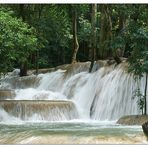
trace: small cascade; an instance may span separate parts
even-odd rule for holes
[[[45,74],[40,74],[38,77],[40,80],[39,84],[37,88],[39,90],[47,90],[56,91],[60,91],[61,88],[65,80],[64,78],[65,70],[60,70],[61,69],[57,70],[57,71]]]
[[[136,88],[136,85],[134,80],[133,77],[128,74],[127,73],[122,66],[122,68],[121,68],[120,66],[110,71],[109,73],[105,75],[100,79],[100,83],[96,85],[97,90],[96,91],[96,98],[95,102],[92,107],[92,111],[91,116],[92,119],[101,120],[115,120],[125,115],[138,114],[137,100],[136,99],[132,99],[133,93]]]
[[[127,72],[127,64],[128,63],[124,62],[117,66],[114,64],[107,64],[107,62],[103,62],[105,63],[99,66],[100,62],[98,62],[95,69],[94,72],[90,73],[86,72],[83,72],[76,74],[67,81],[66,82],[62,90],[62,93],[67,96],[75,102],[78,106],[79,110],[82,115],[82,118],[85,118],[95,120],[116,120],[125,115],[141,114],[137,104],[137,98],[133,99],[132,100],[133,96],[135,90],[137,89],[137,85],[132,75]],[[144,89],[145,79],[143,78],[140,83],[141,92],[144,92]]]
[[[0,112],[0,118],[1,120],[5,118],[2,116],[8,114],[15,118],[18,118],[22,120],[37,121],[60,121],[67,120],[78,119],[79,118],[78,113],[73,102],[69,101],[61,101],[39,100],[32,100],[34,101],[28,100],[2,100],[4,101],[0,101],[0,107],[3,112]]]
[[[19,88],[20,90],[20,88],[24,89],[30,87],[34,88],[37,87],[40,79],[41,78],[34,75],[30,75],[32,76],[21,77],[17,76],[18,77],[14,76],[8,77],[7,75],[7,77],[0,80],[0,88],[3,89],[15,89]]]
[[[33,115],[42,120],[47,119],[50,121],[54,120],[70,120],[79,117],[73,112],[77,111],[81,119],[96,120],[102,121],[105,120],[118,120],[121,116],[128,115],[137,114],[141,114],[138,108],[137,102],[137,98],[132,99],[134,91],[137,89],[137,84],[134,79],[132,75],[127,72],[127,62],[125,61],[118,65],[113,61],[103,60],[105,61],[96,61],[92,70],[92,74],[88,72],[90,64],[90,62],[71,64],[55,67],[57,68],[48,69],[49,73],[43,73],[47,70],[42,70],[40,74],[36,76],[32,74],[26,77],[19,77],[17,71],[9,74],[6,78],[2,78],[0,81],[0,89],[5,91],[0,91],[0,99],[8,101],[8,102],[12,100],[12,105],[8,104],[9,108],[13,110],[14,116],[17,111],[22,113],[16,115],[25,120],[30,120]],[[58,107],[58,100],[60,104],[61,101],[70,102],[74,107],[63,105],[63,108]],[[140,86],[141,92],[145,92],[144,91],[145,78],[143,77],[140,82]],[[53,105],[52,101],[56,101],[56,105],[54,105],[55,110],[51,110],[50,103]],[[27,109],[23,114],[20,108]],[[4,101],[0,101],[1,105]],[[7,89],[11,92],[6,92]],[[11,111],[6,112],[11,114]],[[45,106],[40,108],[39,106]],[[11,95],[14,93],[16,95]],[[45,105],[47,102],[47,106]]]
[[[55,92],[47,90],[39,90],[32,88],[29,88],[25,89],[16,89],[15,91],[16,97],[15,95],[15,100],[67,100],[67,97],[64,95],[58,92]]]
[[[109,73],[112,69],[111,67],[104,67],[100,66],[100,69],[92,73],[85,72],[81,73],[78,74],[73,77],[71,77],[67,83],[66,82],[64,87],[63,87],[65,90],[64,94],[68,93],[68,90],[70,90],[70,94],[69,92],[70,95],[72,91],[73,92],[73,96],[70,98],[74,101],[75,101],[78,106],[79,110],[81,113],[83,118],[90,119],[91,109],[92,105],[94,100],[97,99],[97,96],[100,90],[97,89],[101,88],[97,86],[100,84],[100,81],[105,74]]]

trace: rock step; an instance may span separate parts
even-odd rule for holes
[[[23,120],[28,120],[34,116],[35,116],[36,120],[42,120],[53,121],[66,120],[77,119],[78,117],[78,113],[76,109],[75,105],[72,101],[58,100],[1,100],[0,103],[0,108],[4,109],[7,113],[11,115],[19,118]]]
[[[15,96],[15,91],[10,89],[0,89],[0,100],[7,99],[13,99]]]
[[[117,122],[118,124],[129,125],[141,125],[147,121],[148,121],[148,115],[127,115],[129,116],[124,116],[120,118]]]

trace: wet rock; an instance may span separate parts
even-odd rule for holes
[[[142,124],[142,128],[144,133],[147,138],[148,141],[148,121]]]
[[[1,89],[0,92],[0,100],[9,99],[13,99],[15,97],[15,93],[14,90],[8,89]]]
[[[4,100],[0,101],[0,108],[2,109],[8,114],[14,117],[16,117],[22,120],[28,121],[31,120],[50,121],[56,121],[67,120],[78,119],[79,117],[75,104],[71,101],[57,100]]]
[[[124,116],[120,118],[117,122],[118,124],[129,125],[141,125],[146,122],[148,121],[148,115],[130,115],[128,116]]]

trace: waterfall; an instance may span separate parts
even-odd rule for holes
[[[14,107],[20,111],[22,115],[21,109],[24,115],[20,119],[30,120],[33,115],[37,121],[37,119],[41,120],[46,119],[49,121],[61,120],[82,119],[101,120],[99,121],[108,120],[117,120],[122,116],[127,115],[140,114],[137,103],[137,98],[133,99],[132,100],[133,94],[137,87],[137,84],[134,79],[132,75],[127,72],[127,62],[124,62],[118,65],[114,64],[114,62],[109,64],[107,61],[97,61],[94,65],[92,73],[87,73],[91,62],[73,64],[61,66],[51,70],[50,72],[45,73],[41,73],[36,76],[33,73],[29,76],[19,78],[17,74],[8,75],[7,77],[0,80],[0,108],[7,113],[16,117],[21,116],[16,114],[17,110],[14,111]],[[59,102],[64,101],[70,103],[69,105],[59,106],[58,103],[54,104],[55,111],[51,111],[49,104],[53,101]],[[144,92],[145,77],[141,79],[140,85],[141,91]],[[11,90],[15,96],[11,97],[10,93],[5,94],[3,91],[7,89]],[[7,108],[12,108],[8,111],[5,107],[9,104],[4,101],[11,101],[15,101]],[[22,102],[23,100],[27,100],[29,102]],[[26,104],[27,103],[28,107],[26,109]],[[43,105],[43,108],[39,107]],[[45,104],[47,103],[47,107]]]
[[[34,121],[38,120],[43,121],[41,120],[50,121],[54,121],[69,120],[73,119],[78,118],[78,114],[75,107],[74,103],[70,101],[60,101],[38,100],[6,100],[1,102],[0,103],[0,108],[4,109],[3,110],[3,115],[2,113],[0,117],[2,118],[6,113],[4,115],[4,111],[17,118],[24,120],[29,120]]]

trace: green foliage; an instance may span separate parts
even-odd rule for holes
[[[42,12],[43,16],[42,14],[40,18],[38,16],[38,12],[34,12],[34,21],[31,22],[31,25],[35,27],[39,33],[41,39],[41,37],[42,37],[41,41],[44,42],[45,46],[44,48],[40,49],[39,54],[39,67],[46,67],[50,66],[51,67],[59,65],[61,63],[65,64],[64,63],[66,56],[63,55],[67,55],[69,60],[70,60],[71,50],[70,45],[71,39],[72,41],[71,26],[72,25],[71,23],[68,15],[68,7],[61,5],[44,5]]]
[[[80,29],[79,32],[78,37],[79,35],[80,42],[83,41],[90,42],[91,28],[91,24],[89,20],[84,18],[84,17],[82,14],[79,18]]]
[[[134,74],[135,76],[142,77],[145,72],[148,73],[148,53],[147,49],[148,45],[148,28],[140,28],[131,34],[130,35],[131,44],[130,45],[132,49],[133,49],[132,54],[129,60],[130,65],[129,66],[129,72],[135,73]]]
[[[140,110],[143,116],[143,112],[145,103],[144,99],[145,101],[145,96],[141,93],[140,88],[137,88],[134,92],[133,98],[131,99],[138,98],[137,103]]]
[[[119,48],[119,49],[123,49],[125,45],[125,42],[124,37],[120,36],[117,36],[115,37],[111,40],[110,45],[112,50],[115,50]]]
[[[20,64],[21,63],[28,60],[27,59],[31,53],[35,52],[38,48],[39,47],[38,40],[35,35],[35,29],[31,27],[27,24],[23,22],[22,21],[22,20],[12,16],[12,11],[8,11],[0,10],[0,52],[0,63],[1,61],[0,68],[0,73],[4,73],[8,71],[13,68],[13,67],[16,62]]]
[[[77,10],[78,14],[78,29],[77,29],[79,46],[78,57],[79,61],[84,61],[88,60],[89,56],[90,43],[91,35],[91,4],[72,4],[68,5],[64,4],[24,4],[24,10],[23,14],[25,18],[25,23],[21,22],[23,21],[17,18],[21,18],[20,4],[13,4],[9,5],[1,5],[0,7],[4,7],[6,9],[0,10],[4,13],[9,14],[10,17],[16,20],[12,24],[11,21],[5,21],[7,27],[12,29],[6,29],[2,32],[4,25],[0,26],[1,33],[8,34],[7,38],[0,35],[0,43],[3,43],[3,38],[6,45],[2,46],[9,46],[9,51],[7,55],[10,57],[5,66],[4,62],[3,65],[7,70],[7,65],[12,65],[13,68],[13,63],[18,66],[18,57],[23,57],[19,59],[19,60],[24,61],[23,54],[25,50],[26,57],[38,47],[39,49],[39,57],[38,62],[40,68],[45,67],[51,67],[56,66],[61,64],[70,63],[72,54],[72,14],[74,6]],[[147,6],[143,4],[138,5],[134,4],[127,5],[127,4],[118,5],[118,4],[113,5],[103,4],[105,9],[107,5],[109,11],[104,12],[104,9],[102,10],[102,5],[98,4],[97,14],[96,19],[97,20],[96,27],[97,32],[96,35],[96,49],[97,58],[101,58],[101,55],[104,55],[104,58],[110,57],[114,55],[117,49],[121,49],[126,57],[129,58],[130,56],[130,71],[135,71],[134,73],[138,75],[143,71],[146,71],[147,67]],[[105,17],[104,22],[104,33],[101,33],[102,13]],[[41,46],[33,46],[38,41],[46,46],[43,47]],[[28,31],[28,36],[32,35],[35,37],[27,37],[26,40],[23,34]],[[10,36],[14,36],[15,41],[13,42],[9,40]],[[111,20],[111,24],[110,29],[105,28],[109,26],[109,15]],[[17,33],[16,34],[11,31],[9,31],[13,29]],[[25,27],[19,27],[23,24],[21,23],[25,24]],[[101,37],[104,42],[99,42]],[[123,27],[121,23],[123,19]],[[2,14],[0,17],[5,17]],[[101,47],[104,47],[102,52]],[[32,25],[35,29],[31,28]],[[11,56],[15,54],[17,56]],[[141,61],[143,62],[141,67]],[[6,58],[3,56],[4,60]],[[12,66],[8,66],[9,68]]]
[[[132,50],[131,55],[129,59],[129,72],[134,74],[135,78],[135,80],[141,79],[144,75],[145,73],[147,78],[148,68],[148,49],[147,51],[148,43],[148,28],[147,26],[143,26],[139,25],[140,23],[134,20],[133,19],[129,25],[128,36],[128,37],[130,41],[130,46]],[[147,101],[146,96],[147,84],[147,80],[146,78],[145,87],[144,95],[141,95],[141,93],[139,89],[137,95],[139,99],[138,104],[140,109],[143,111],[143,106],[144,108],[144,114],[146,114],[147,103],[145,102]]]

